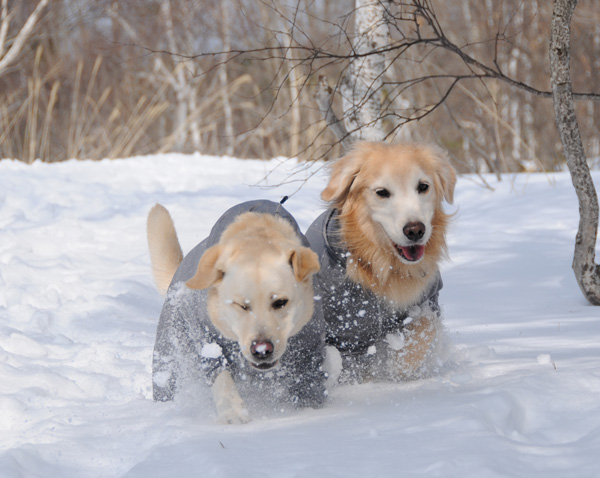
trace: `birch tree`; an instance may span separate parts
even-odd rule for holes
[[[338,139],[344,150],[348,149],[354,140],[367,140],[376,141],[384,139],[386,135],[383,125],[382,101],[383,77],[386,70],[386,47],[389,43],[390,34],[387,16],[390,2],[386,0],[355,0],[354,39],[351,44],[352,52],[345,74],[341,79],[339,90],[342,100],[342,116],[340,120],[333,110],[334,95],[335,91],[329,86],[327,77],[323,75],[319,77],[314,97],[325,122]]]
[[[233,123],[233,115],[230,98],[229,85],[229,78],[227,68],[227,61],[225,60],[220,63],[218,71],[221,90],[222,105],[224,120],[225,147],[224,152],[227,156],[232,156],[234,151],[233,147],[234,145],[233,140],[234,136]],[[231,29],[230,12],[232,5],[230,0],[221,0],[220,4],[221,24],[221,34],[223,45],[223,49],[226,53],[231,50]]]
[[[594,305],[600,305],[600,269],[595,262],[595,251],[599,219],[599,205],[596,191],[587,162],[575,112],[570,71],[570,26],[572,16],[577,4],[577,0],[554,0],[550,46],[550,58],[551,80],[556,123],[559,131],[566,160],[579,203],[580,221],[575,243],[574,257],[572,266],[579,286],[587,300]]]
[[[192,75],[187,74],[186,68],[187,64],[179,63],[172,72],[161,62],[162,68],[168,77],[175,93],[177,105],[175,116],[175,125],[174,130],[176,151],[183,151],[188,141],[188,135],[192,146],[195,151],[200,151],[202,146],[201,134],[197,122],[194,118],[198,107],[197,86]],[[173,51],[177,51],[177,43],[170,0],[166,0],[161,3],[161,14],[164,19],[166,27],[166,39],[168,47]]]
[[[355,0],[355,39],[352,46],[356,57],[351,60],[347,74],[342,81],[341,92],[343,103],[343,115],[346,128],[354,139],[379,140],[384,139],[381,98],[386,59],[384,47],[389,44],[389,29],[386,19],[386,12],[389,2],[382,0]]]

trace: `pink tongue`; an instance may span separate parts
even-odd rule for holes
[[[401,251],[405,258],[411,261],[415,261],[420,259],[424,253],[424,246],[420,245],[416,245],[418,246],[414,246],[404,247],[400,246]]]

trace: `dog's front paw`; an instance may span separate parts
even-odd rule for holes
[[[228,409],[220,411],[218,417],[218,422],[224,424],[243,424],[247,423],[251,421],[248,411],[244,408],[240,409],[234,408],[228,408]]]
[[[222,423],[227,424],[242,424],[250,421],[250,416],[236,387],[230,372],[226,370],[218,375],[212,386],[213,396],[217,410],[217,420]]]

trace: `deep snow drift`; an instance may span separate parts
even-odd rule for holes
[[[318,196],[325,182],[322,173],[298,172],[297,181],[272,189],[252,188],[274,169],[265,182],[276,185],[288,176],[294,164],[192,156],[169,155],[100,162],[73,161],[52,165],[0,161],[0,477],[303,477],[411,477],[415,476],[532,477],[597,476],[600,442],[600,309],[586,304],[569,269],[578,219],[577,201],[567,174],[518,175],[493,184],[494,191],[479,186],[477,178],[460,178],[456,192],[456,216],[449,237],[451,262],[443,264],[444,288],[440,295],[454,366],[434,378],[395,384],[368,384],[335,388],[325,409],[296,411],[288,408],[259,412],[249,425],[218,426],[208,397],[187,397],[178,403],[154,403],[151,399],[151,355],[161,300],[152,282],[145,237],[145,215],[157,200],[171,210],[185,252],[206,236],[215,219],[236,202],[259,198],[278,200],[308,181],[286,204],[304,230],[323,208]]]

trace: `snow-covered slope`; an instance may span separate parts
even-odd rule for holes
[[[475,178],[461,178],[457,186],[456,215],[449,237],[451,261],[443,265],[444,288],[441,297],[454,367],[435,377],[414,382],[337,387],[325,409],[296,411],[287,409],[260,412],[248,426],[219,426],[207,396],[168,404],[151,402],[150,366],[155,329],[162,302],[152,283],[145,239],[145,220],[148,210],[158,200],[172,212],[185,252],[203,238],[223,211],[237,202],[257,198],[278,199],[295,191],[305,177],[308,181],[286,204],[304,230],[323,207],[318,197],[325,176],[299,171],[297,181],[270,190],[252,187],[266,176],[268,184],[277,184],[287,177],[293,164],[191,156],[170,155],[101,162],[71,161],[59,164],[0,162],[0,477],[339,477],[597,477],[600,442],[600,310],[585,303],[569,269],[578,219],[577,202],[568,175],[518,175],[493,184],[494,191],[479,186]]]

